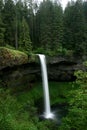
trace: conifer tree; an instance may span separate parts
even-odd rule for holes
[[[30,38],[29,30],[28,25],[24,17],[23,18],[21,25],[21,31],[19,39],[19,49],[26,51],[28,52],[26,53],[30,53],[32,49],[32,46]]]
[[[24,13],[22,12],[24,11],[23,6],[23,2],[20,0],[18,0],[16,3],[15,7],[16,9],[16,14],[15,25],[16,25],[15,29],[16,37],[17,39],[15,41],[17,40],[17,49],[19,46],[19,39],[21,31],[21,24]]]
[[[56,2],[54,2],[50,0],[46,0],[48,1],[43,1],[40,5],[39,9],[36,15],[37,25],[36,23],[37,27],[36,26],[37,30],[37,40],[39,44],[39,46],[44,48],[44,49],[48,51],[50,50],[54,51],[58,49],[61,45],[62,47],[63,33],[63,13],[61,5],[59,4],[57,0],[54,1]]]
[[[52,24],[53,28],[53,32],[52,30],[53,38],[53,44],[52,49],[53,47],[55,51],[57,49],[61,47],[62,47],[63,37],[63,11],[61,6],[58,2],[57,4],[57,1],[55,1],[54,6],[53,19],[53,26]]]
[[[30,31],[30,37],[33,44],[34,44],[34,30],[35,26],[34,21],[35,23],[34,19],[35,15],[34,14],[34,0],[29,0],[28,3],[29,6],[27,7],[29,8],[28,21],[29,25],[28,23]]]
[[[83,55],[85,52],[87,38],[86,33],[86,27],[83,10],[83,6],[81,5],[83,5],[81,0],[77,0],[74,4],[74,1],[73,3],[69,3],[65,11],[64,16],[64,28],[65,26],[64,35],[65,44],[64,46],[68,49],[73,50],[75,54],[79,55]]]
[[[83,4],[83,7],[85,18],[87,24],[87,2],[86,0]]]
[[[3,0],[0,0],[0,13],[1,13],[4,5],[3,2]]]
[[[0,46],[4,46],[4,31],[5,33],[4,23],[3,25],[1,14],[0,15]]]
[[[13,1],[11,0],[5,0],[5,3],[3,11],[3,21],[5,25],[5,43],[10,45],[15,46],[15,6]]]
[[[2,18],[2,10],[4,5],[3,4],[3,0],[0,0],[0,46],[3,46],[4,44],[4,35],[5,29]]]
[[[64,25],[64,36],[63,47],[70,50],[73,50],[74,46],[73,32],[72,30],[74,25],[73,24],[72,20],[73,16],[74,7],[74,3],[68,2],[67,7],[65,8],[63,21]]]
[[[52,18],[53,12],[53,5],[51,1],[49,0],[45,1],[43,1],[40,6],[37,14],[38,18],[38,24],[40,25],[37,25],[39,30],[38,29],[39,34],[38,37],[39,35],[40,46],[47,50],[51,49],[52,41],[52,30],[53,16]]]
[[[78,54],[82,55],[85,54],[86,50],[85,51],[86,47],[87,38],[86,34],[87,36],[86,29],[86,25],[83,11],[83,7],[82,4],[83,6],[82,0],[77,0],[77,2],[75,3],[73,15],[74,15],[73,20],[74,24],[73,28],[73,32],[75,45],[75,53]]]

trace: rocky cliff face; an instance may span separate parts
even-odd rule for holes
[[[36,82],[43,80],[41,78],[41,70],[40,63],[39,61],[37,62],[32,62],[16,66],[10,67],[10,66],[3,69],[1,69],[0,74],[0,78],[7,87],[17,87],[18,89],[22,88],[22,86],[26,88],[27,86],[27,89],[32,87],[33,83]],[[76,77],[74,75],[74,71],[77,70],[84,70],[86,69],[83,65],[81,60],[80,59],[76,60],[75,58],[71,59],[64,57],[47,57],[47,64],[48,76],[49,80],[58,81],[71,81],[75,80]]]
[[[4,47],[0,47],[0,87],[2,83],[2,86],[15,88],[20,89],[22,89],[24,87],[26,88],[27,86],[27,89],[32,87],[32,83],[31,83],[34,78],[34,77],[33,73],[31,76],[29,73],[29,69],[32,70],[30,69],[31,68],[27,69],[27,67],[25,67],[29,61],[30,60],[27,54],[23,52],[12,49],[11,49]]]
[[[3,86],[7,87],[7,88],[9,87],[13,89],[11,90],[15,92],[18,91],[27,90],[32,88],[33,87],[33,83],[37,80],[37,76],[36,75],[38,70],[35,68],[34,67],[35,63],[33,64],[32,64],[28,63],[30,64],[25,64],[18,66],[20,65],[12,67],[7,67],[1,70],[0,73],[0,78],[2,82]]]
[[[12,49],[11,49],[4,47],[0,47],[0,70],[1,70],[7,67],[12,67],[12,66],[24,64],[28,62],[28,58],[27,54],[26,54],[23,52]]]
[[[13,91],[20,90],[31,89],[33,87],[33,83],[35,82],[42,81],[41,74],[41,68],[38,56],[34,57],[36,56],[28,57],[25,53],[18,51],[10,49],[3,47],[1,47],[0,50],[0,87],[2,82],[3,86],[8,87],[14,88]],[[54,57],[46,57],[47,59],[47,63],[48,77],[49,81],[71,81],[75,80],[74,71],[77,70],[83,70],[87,69],[83,66],[81,58],[71,57],[65,57],[58,56]]]
[[[78,63],[74,61],[70,61],[66,59],[62,59],[57,62],[50,64],[48,64],[48,70],[49,80],[62,81],[73,81],[77,78],[74,76],[74,71],[81,69],[84,69],[84,66],[80,63]]]

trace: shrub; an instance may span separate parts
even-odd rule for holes
[[[86,130],[87,126],[86,127],[87,121],[87,72],[82,72],[84,71],[80,70],[75,72],[75,76],[77,77],[76,83],[80,84],[80,87],[79,87],[75,90],[70,91],[69,96],[68,94],[69,103],[70,109],[69,107],[69,112],[67,116],[68,117],[63,118],[63,122],[62,125],[59,130]]]

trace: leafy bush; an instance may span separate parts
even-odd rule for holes
[[[27,95],[26,97],[22,94],[20,99],[15,97],[10,94],[10,91],[6,90],[2,88],[0,88],[0,130],[54,130],[52,129],[56,130],[56,127],[54,122],[47,120],[39,121],[38,115],[37,114],[37,110],[35,106],[34,105],[34,100],[30,98],[34,98],[32,97],[31,96],[31,95]],[[30,96],[29,99],[28,96]]]
[[[14,50],[16,49],[12,46],[7,44],[6,45],[5,47],[10,49],[14,49]]]
[[[15,101],[12,97],[11,99],[11,97],[8,93],[10,92],[3,90],[5,89],[0,89],[0,130],[13,130],[10,120],[12,117],[13,116],[11,112],[14,107]]]
[[[37,48],[34,52],[36,54],[45,54],[45,51],[43,47],[41,47]]]
[[[77,77],[76,83],[80,84],[80,87],[79,87],[75,90],[70,91],[69,96],[68,94],[69,104],[70,106],[68,116],[63,119],[63,123],[59,130],[86,130],[87,126],[86,123],[87,125],[87,72],[82,72],[84,71],[80,70],[75,72],[75,76]]]

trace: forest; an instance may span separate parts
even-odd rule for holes
[[[0,0],[0,130],[87,130],[87,1],[79,0],[74,1],[74,0],[69,1],[65,9],[64,10],[62,6],[60,0],[43,0],[42,2],[38,2],[34,0]],[[50,101],[52,111],[55,116],[55,119],[46,119],[42,118],[42,114],[44,112],[42,83],[40,65],[39,61],[36,54],[45,54],[47,57],[48,76],[49,82]]]
[[[39,4],[32,0],[23,0],[25,1],[17,0],[19,1],[8,0],[2,1],[4,0],[0,0],[0,46],[11,46],[19,50],[25,51],[29,53],[35,53],[40,52],[51,55],[55,55],[59,53],[62,53],[70,55],[74,54],[75,55],[86,55],[87,44],[87,1],[83,2],[82,0],[77,0],[75,3],[74,1],[68,2],[67,6],[64,11],[62,7],[58,0],[53,1],[51,0],[43,0],[43,2],[39,3]]]

